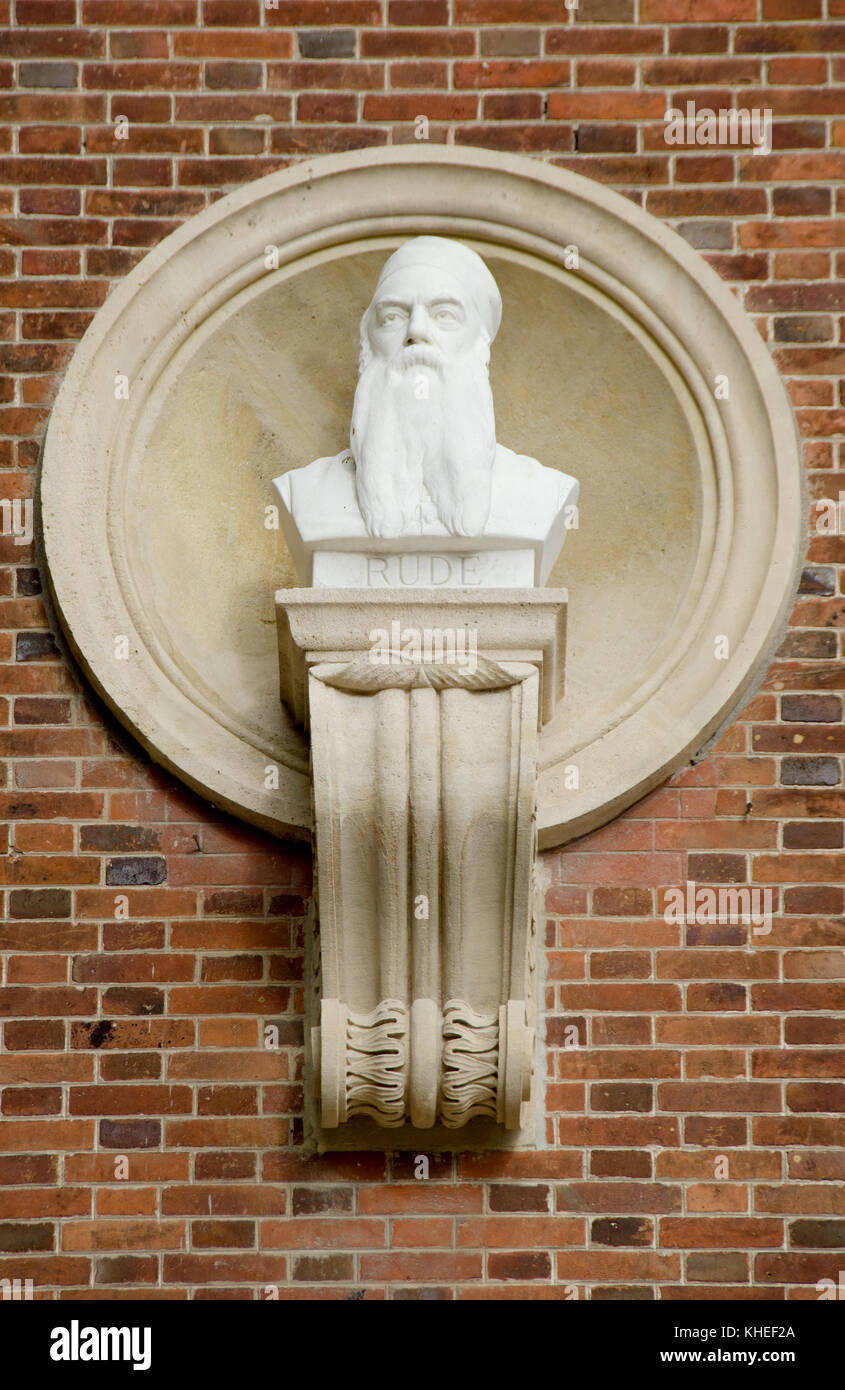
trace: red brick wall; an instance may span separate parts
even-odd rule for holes
[[[34,552],[0,537],[0,738],[7,761],[0,939],[0,1277],[33,1278],[38,1295],[206,1297],[327,1296],[558,1297],[687,1297],[812,1298],[843,1262],[843,1016],[845,1012],[841,757],[842,536],[815,536],[784,645],[760,690],[711,755],[607,828],[550,857],[554,883],[547,904],[548,1150],[434,1160],[429,1180],[415,1180],[410,1157],[300,1158],[303,915],[308,894],[308,856],[217,815],[148,763],[95,700],[53,641]],[[560,0],[286,0],[238,0],[0,0],[4,58],[0,64],[0,355],[0,494],[29,497],[50,405],[74,345],[112,285],[164,234],[226,190],[306,154],[412,139],[414,116],[429,116],[432,138],[528,152],[612,185],[682,232],[733,286],[768,342],[795,404],[813,496],[838,497],[845,414],[836,375],[845,359],[843,191],[832,186],[845,172],[845,2],[838,0],[585,0],[571,13]],[[665,924],[661,889],[687,880],[775,887],[779,908],[770,937]],[[771,107],[775,152],[667,148],[661,115],[690,98],[699,106]],[[262,1048],[263,1021],[279,1021],[281,1049]],[[112,918],[118,891],[129,897],[129,920]],[[114,138],[119,115],[129,117],[129,140]],[[569,1023],[585,1047],[564,1048]]]

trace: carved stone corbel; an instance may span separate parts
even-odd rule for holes
[[[311,1070],[324,1130],[363,1115],[384,1127],[459,1128],[477,1116],[515,1130],[525,1126],[531,1090],[534,1032],[532,883],[538,726],[562,689],[566,591],[407,590],[387,592],[308,588],[277,593],[283,699],[310,730],[317,860],[319,964],[315,962],[310,1039]],[[442,648],[443,633],[471,633],[475,655],[462,663]],[[442,647],[422,660],[407,655],[406,633],[434,633]],[[398,631],[405,642],[386,653],[373,648],[372,633]]]

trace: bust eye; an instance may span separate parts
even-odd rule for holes
[[[397,323],[403,320],[405,316],[399,309],[383,310],[380,316],[380,322],[381,326]]]
[[[434,315],[435,320],[442,322],[456,322],[456,316],[453,310],[446,308],[442,308],[435,310]]]

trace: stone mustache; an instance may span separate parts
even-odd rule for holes
[[[406,242],[386,261],[361,323],[359,370],[348,449],[276,478],[283,528],[303,587],[277,593],[282,697],[310,732],[317,857],[318,916],[311,967],[309,1069],[320,1104],[316,1130],[328,1131],[358,1116],[384,1127],[457,1127],[476,1119],[517,1131],[528,1124],[535,1023],[532,895],[538,729],[551,715],[562,688],[566,592],[542,587],[561,547],[577,496],[576,480],[497,443],[488,361],[503,309],[496,282],[479,254],[457,241],[423,235]]]

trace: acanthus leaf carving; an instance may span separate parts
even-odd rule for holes
[[[384,1127],[400,1126],[405,1120],[405,1099],[408,1058],[408,1009],[400,1000],[382,1001],[370,1014],[348,1013],[346,1023],[346,1099],[347,1116],[368,1115]]]
[[[451,1128],[461,1126],[476,1115],[496,1119],[499,1076],[499,1011],[494,1014],[479,1014],[464,1001],[452,1000],[445,1005],[443,1023],[443,1064],[441,1113],[444,1125]]]

